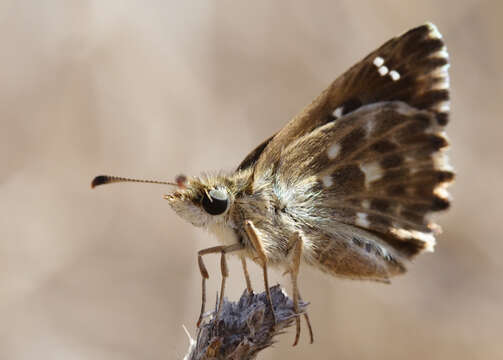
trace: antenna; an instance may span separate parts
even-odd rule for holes
[[[162,184],[176,186],[179,184],[170,182],[153,180],[136,179],[130,178],[121,177],[105,175],[99,175],[94,178],[91,184],[91,188],[95,188],[96,186],[113,183],[122,182],[132,182],[143,183]]]

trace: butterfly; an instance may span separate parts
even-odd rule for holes
[[[160,183],[174,186],[174,191],[165,196],[172,209],[180,216],[195,226],[208,229],[222,244],[198,251],[198,263],[202,278],[202,305],[198,325],[203,318],[206,298],[206,281],[209,275],[202,257],[211,253],[221,254],[222,279],[219,302],[221,308],[228,271],[226,254],[232,253],[240,256],[248,291],[253,292],[247,267],[247,258],[262,266],[265,288],[273,315],[274,311],[269,292],[268,267],[279,267],[290,275],[296,312],[301,297],[297,280],[300,266],[312,266],[332,276],[388,282],[391,277],[404,273],[409,260],[423,251],[432,251],[440,228],[430,220],[430,213],[448,209],[450,202],[446,187],[455,178],[446,154],[448,143],[444,131],[449,119],[449,58],[442,36],[433,24],[427,23],[389,40],[339,77],[308,106],[281,130],[261,143],[231,173],[193,177],[180,176],[173,182],[135,179],[101,175],[93,180],[92,187],[102,184],[127,181]],[[300,320],[297,316],[294,346],[300,336]],[[309,317],[305,314],[312,343],[313,337]]]

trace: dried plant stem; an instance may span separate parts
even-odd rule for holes
[[[221,312],[219,317],[215,322],[216,309],[198,329],[196,340],[192,340],[184,360],[254,360],[259,352],[273,344],[275,335],[283,333],[285,329],[293,324],[296,317],[302,315],[306,309],[307,304],[301,301],[299,305],[299,314],[295,314],[293,300],[277,285],[270,288],[271,297],[276,317],[275,323],[265,292],[259,294],[249,293],[246,289],[238,302],[230,302],[224,299]]]

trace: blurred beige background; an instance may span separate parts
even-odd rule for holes
[[[310,346],[304,332],[300,346],[292,349],[293,332],[283,335],[275,347],[264,352],[259,359],[496,359],[502,356],[503,307],[502,170],[501,109],[503,83],[502,2],[496,1],[309,1],[171,1],[60,1],[4,1],[0,3],[0,84],[0,359],[182,359],[188,344],[182,323],[194,334],[200,294],[200,277],[196,264],[196,250],[217,244],[215,239],[177,218],[161,197],[167,188],[161,186],[125,184],[89,190],[91,177],[99,173],[172,180],[178,173],[196,174],[208,170],[232,170],[252,148],[282,126],[344,70],[392,36],[428,20],[436,23],[447,41],[452,61],[452,119],[448,131],[453,144],[451,155],[459,177],[452,189],[454,207],[439,219],[444,229],[435,253],[419,257],[406,276],[396,279],[391,286],[334,279],[305,268],[299,282],[305,298],[311,302],[310,313],[316,336],[315,344]],[[238,261],[233,258],[228,296],[236,299],[245,287]],[[218,256],[207,258],[210,271],[209,294],[212,300],[219,284]],[[254,284],[262,290],[259,268],[253,266]],[[289,284],[275,272],[272,279]]]

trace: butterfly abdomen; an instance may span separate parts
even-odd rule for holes
[[[341,224],[340,232],[337,231],[331,234],[313,234],[315,238],[311,238],[317,245],[311,249],[311,257],[307,260],[313,265],[323,271],[335,276],[356,279],[363,279],[388,282],[390,277],[404,273],[406,271],[405,264],[405,259],[388,245],[378,240],[378,238],[367,232],[344,229],[345,225]]]

